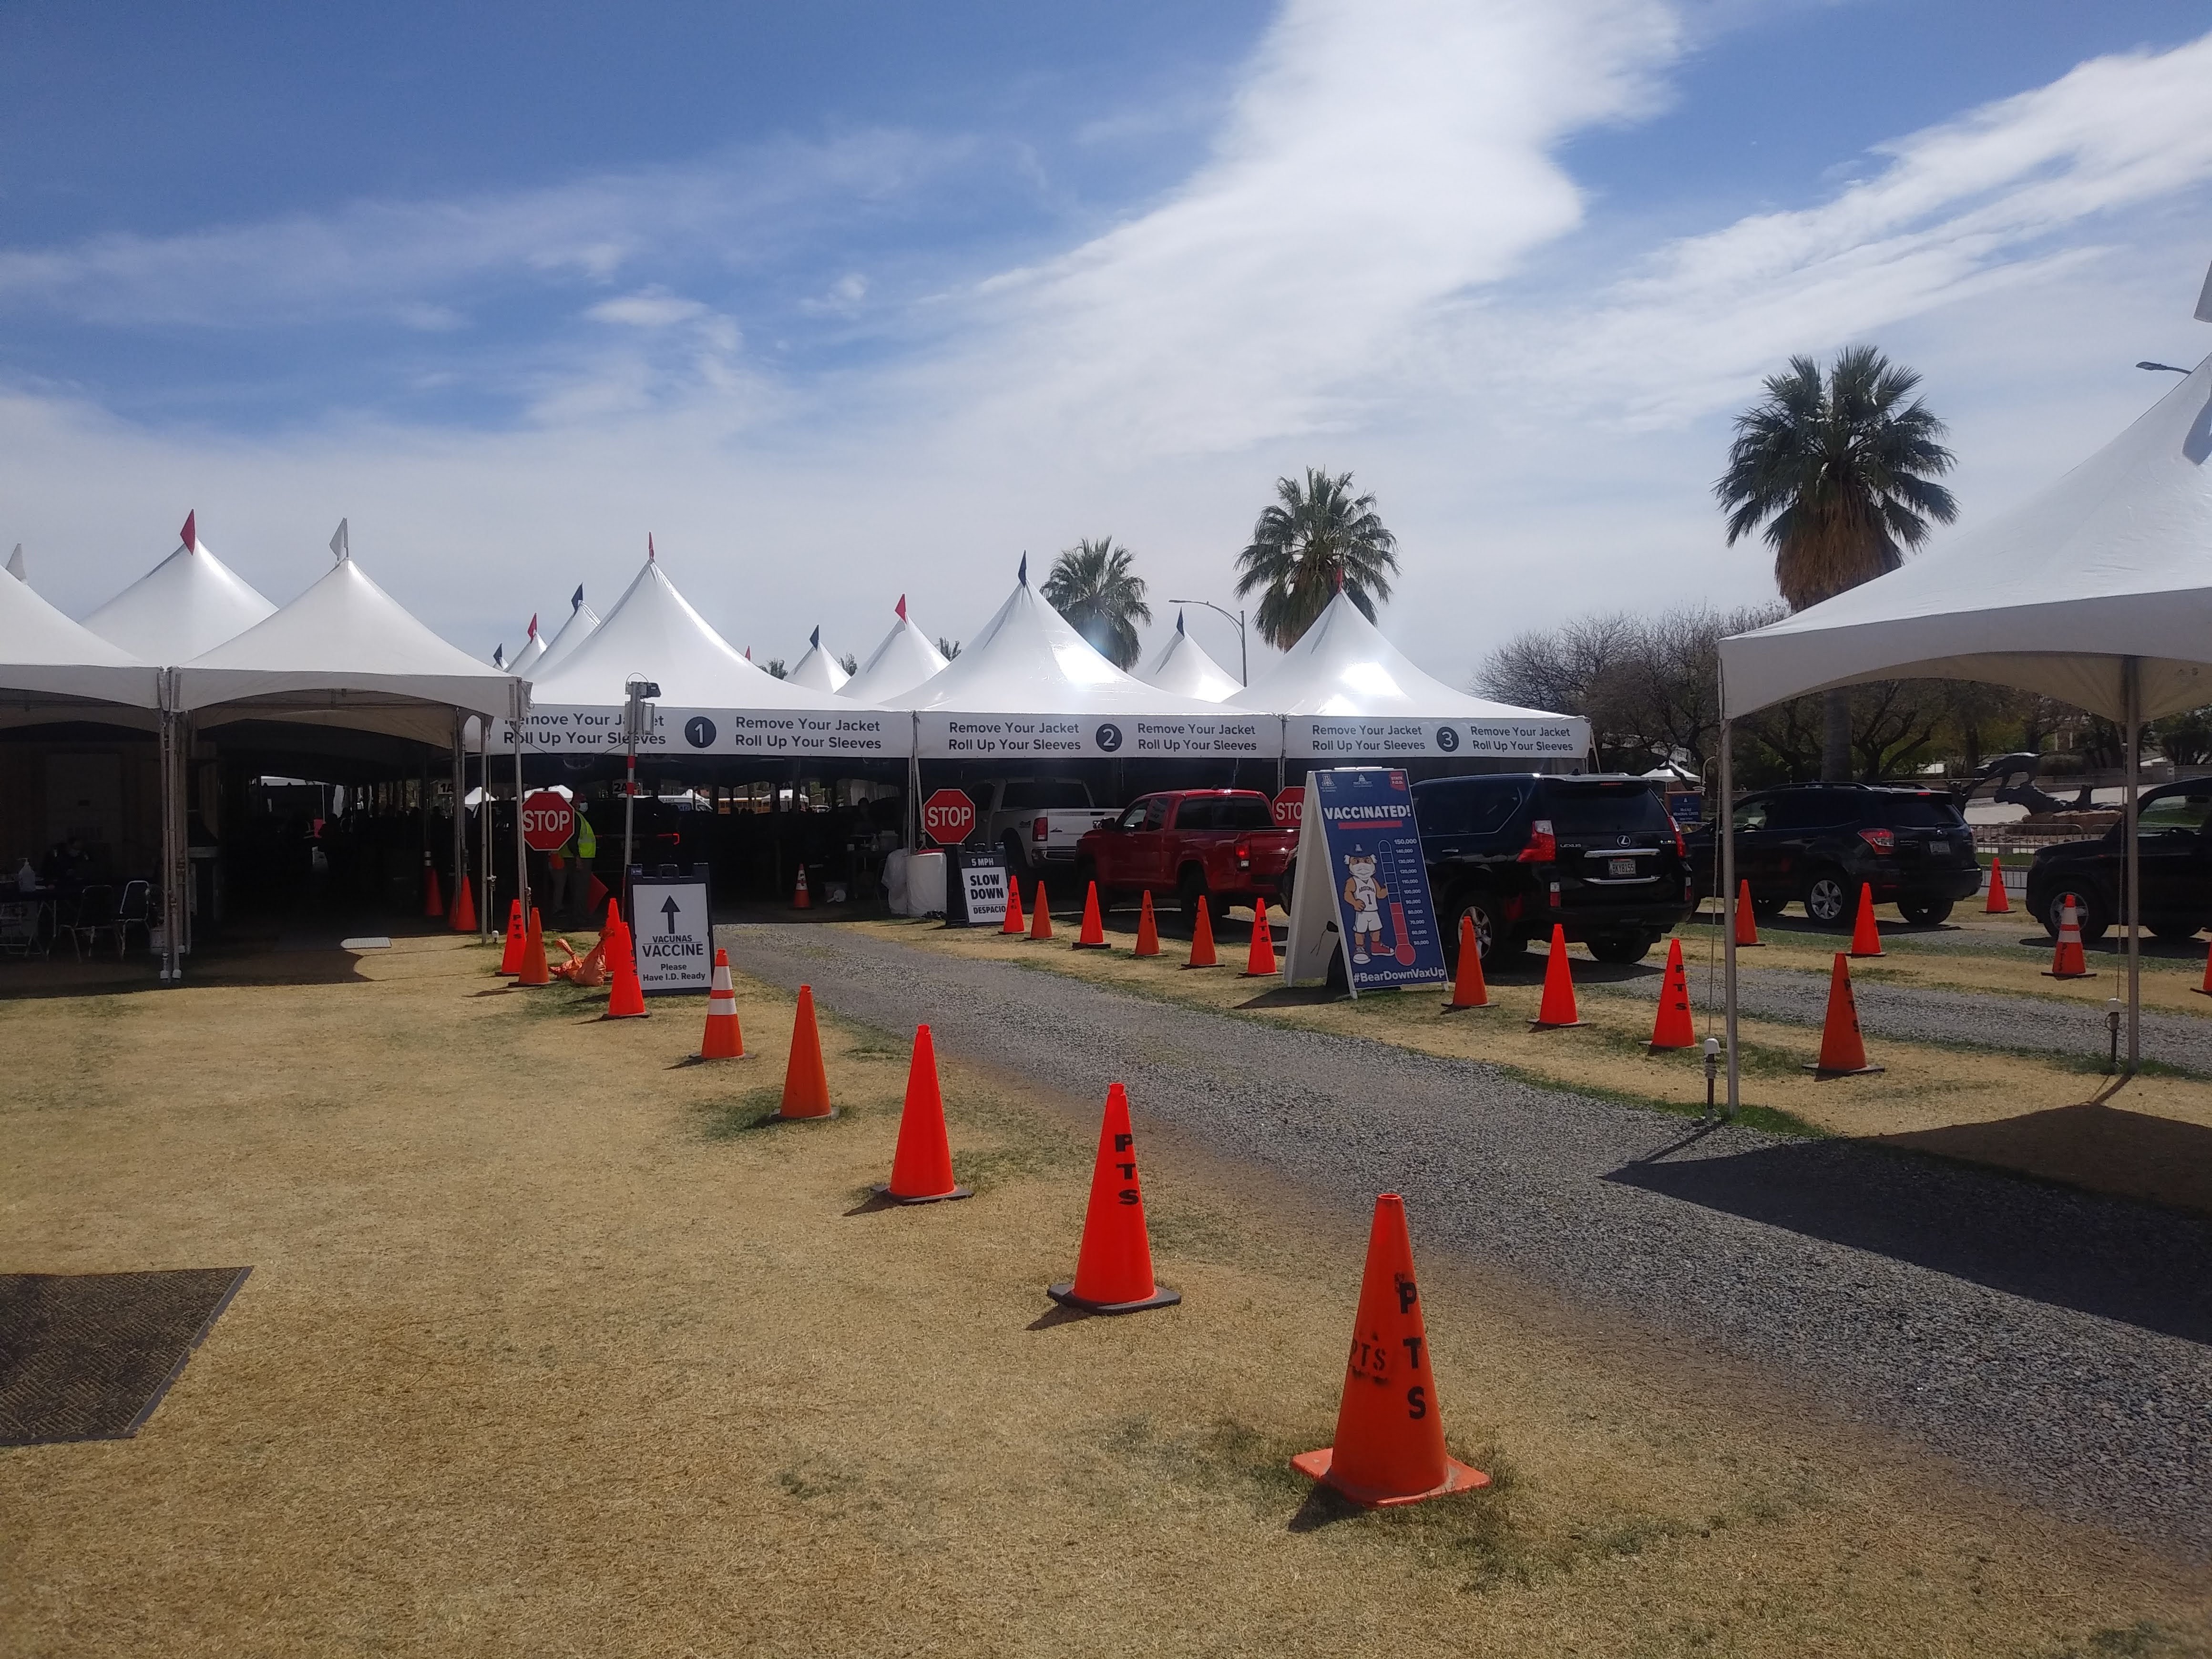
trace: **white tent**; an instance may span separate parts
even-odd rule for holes
[[[2124,919],[2128,964],[2129,1070],[2140,1060],[2140,912],[2136,808],[2140,724],[2148,718],[2212,702],[2212,357],[2208,357],[2110,444],[2017,508],[1938,545],[1893,571],[1763,629],[1723,641],[1722,799],[1732,799],[1730,721],[1789,697],[1872,679],[1929,676],[1978,679],[2049,695],[2118,720],[2125,744]],[[1730,1108],[1736,1103],[1734,841],[1722,837]],[[2212,323],[2212,276],[2196,315]]]
[[[179,547],[151,570],[84,619],[85,627],[144,660],[168,665],[185,662],[240,634],[271,615],[276,607],[219,560],[198,537],[194,514],[187,517]]]
[[[1244,688],[1236,678],[1230,675],[1187,633],[1183,614],[1178,611],[1176,629],[1164,647],[1141,674],[1142,679],[1163,690],[1212,703],[1219,703],[1240,693]]]
[[[841,690],[852,678],[842,666],[822,645],[818,624],[811,634],[809,650],[789,671],[786,678],[788,684],[834,694]]]
[[[634,678],[658,685],[652,729],[641,738],[641,750],[722,755],[900,757],[907,754],[907,722],[772,677],[737,652],[690,606],[651,553],[637,576],[599,626],[533,684],[525,741],[532,750],[613,753],[625,748],[624,706]]]
[[[584,599],[584,587],[580,584],[572,596],[570,615],[555,633],[536,665],[536,678],[542,678],[598,629],[602,619]]]
[[[1498,703],[1454,690],[1421,671],[1386,639],[1342,591],[1270,673],[1232,698],[1229,705],[1284,715],[1284,753],[1289,757],[1346,764],[1419,758],[1504,758],[1537,764],[1582,762],[1591,746],[1589,723],[1583,719]]]
[[[861,703],[888,703],[901,698],[946,667],[948,659],[908,617],[906,598],[902,595],[895,610],[897,621],[854,676],[840,689],[840,696]]]
[[[109,702],[149,709],[161,706],[158,669],[72,620],[40,595],[25,580],[0,580],[0,700],[17,715],[36,712],[40,719],[66,719],[70,703]]]
[[[1161,690],[1123,672],[1101,654],[1027,585],[1025,559],[1016,588],[985,628],[947,667],[896,702],[916,711],[917,753],[922,757],[975,758],[1160,757],[1273,757],[1279,752],[1278,721]]]

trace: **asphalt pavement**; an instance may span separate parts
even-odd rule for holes
[[[1384,1189],[1406,1194],[1423,1249],[1447,1248],[1781,1371],[1845,1409],[1897,1428],[2041,1504],[2205,1556],[2212,1546],[2212,1222],[1847,1140],[1796,1140],[1732,1127],[1698,1134],[1660,1113],[1520,1085],[1487,1066],[1146,1000],[1008,962],[962,960],[836,927],[745,925],[717,930],[740,969],[791,988],[806,981],[826,1008],[892,1033],[927,1020],[939,1048],[1081,1097],[1126,1082],[1139,1120],[1166,1121],[1221,1153],[1254,1161],[1352,1211]]]

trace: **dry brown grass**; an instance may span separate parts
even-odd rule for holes
[[[1286,1455],[1328,1438],[1363,1224],[1200,1158],[1139,1121],[1162,1277],[1187,1293],[1180,1309],[1122,1321],[1050,1322],[1042,1286],[1072,1266],[1096,1102],[1028,1099],[973,1067],[945,1068],[964,1204],[854,1213],[890,1162],[905,1044],[827,1021],[830,1079],[846,1115],[829,1124],[760,1126],[780,1080],[788,1002],[741,981],[751,1061],[693,1066],[701,1003],[657,1004],[653,1019],[606,1025],[573,993],[501,990],[482,951],[440,939],[403,943],[338,982],[193,988],[0,1004],[0,1043],[10,1058],[0,1258],[9,1268],[69,1271],[252,1262],[254,1276],[137,1440],[0,1452],[0,1648],[12,1654],[1339,1652],[1348,1646],[1498,1654],[2180,1654],[2206,1650],[2202,1575],[1973,1492],[1934,1460],[1827,1419],[1766,1382],[1431,1255],[1423,1263],[1446,1419],[1456,1446],[1502,1476],[1492,1494],[1387,1516],[1340,1516],[1283,1468]]]

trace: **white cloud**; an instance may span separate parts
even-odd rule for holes
[[[672,295],[656,286],[631,295],[599,302],[588,308],[585,314],[593,320],[635,328],[657,330],[708,316],[709,309],[703,302]]]

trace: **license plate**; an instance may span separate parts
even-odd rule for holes
[[[1942,843],[1930,843],[1928,848],[1929,856],[1932,859],[1947,860],[1951,858],[1953,850],[1948,844]]]
[[[1638,873],[1638,864],[1634,859],[1617,858],[1607,860],[1607,872],[1610,878],[1632,877]]]

